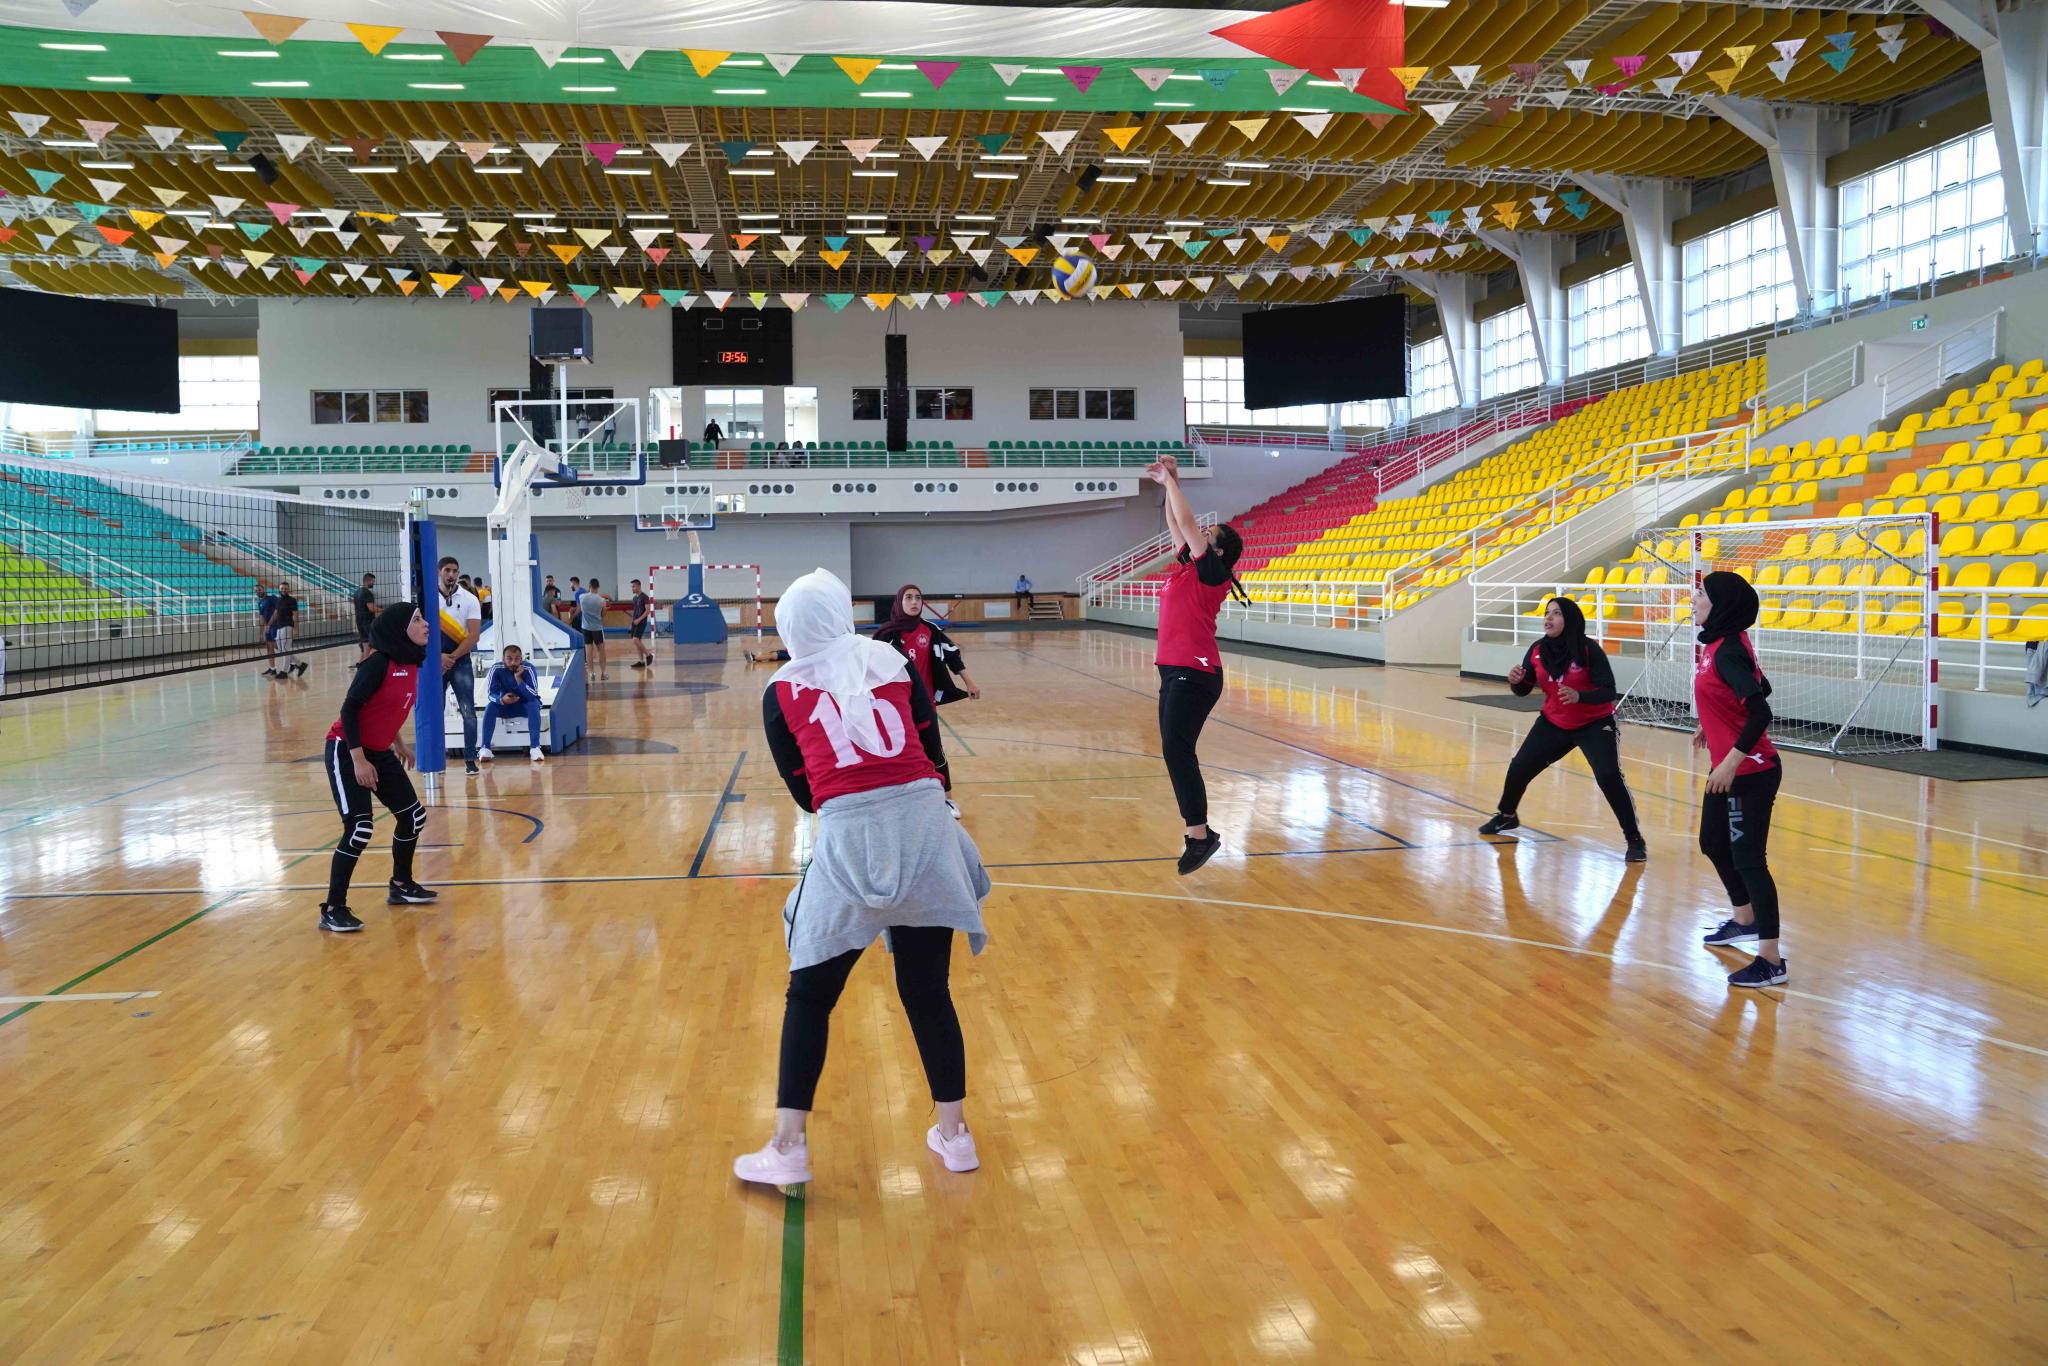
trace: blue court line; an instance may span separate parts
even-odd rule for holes
[[[735,787],[748,753],[743,749],[737,757],[724,789],[712,813],[688,874],[689,879],[699,877],[716,831],[728,804],[745,801],[745,793],[735,793]]]
[[[89,801],[55,809],[0,828],[0,836],[20,829],[103,804],[134,793],[204,771],[213,765],[205,765],[163,777]]]
[[[1219,725],[1372,777],[1472,813],[1490,817],[1493,813],[1422,786],[1404,781],[1363,764],[1319,751],[1298,743],[1282,739],[1212,714],[1208,724]],[[1066,670],[1103,685],[1141,697],[1149,695],[1139,689],[1104,678],[1077,667],[1011,646],[1002,646],[1030,660]],[[1560,841],[1562,837],[1525,823],[1521,828],[1550,841]]]

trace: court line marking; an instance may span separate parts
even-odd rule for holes
[[[152,989],[124,992],[0,996],[0,1005],[17,1005],[80,1002],[123,1002],[160,996],[161,991]]]
[[[222,897],[189,916],[156,933],[59,986],[46,995],[61,996],[68,994],[71,988],[86,981],[239,898],[246,893],[238,889]],[[18,1006],[4,1015],[0,1015],[0,1027],[39,1007],[43,1002],[33,1001]]]
[[[1986,873],[1998,876],[2017,877],[2033,880],[2048,880],[2048,875],[2021,872],[2014,870],[2007,870],[1978,866],[1968,870],[1974,873]]]
[[[58,808],[0,828],[0,837],[27,827],[33,826],[106,803],[125,796],[202,772],[214,765],[204,765],[182,772],[169,775],[92,800]]]
[[[992,883],[997,887],[1156,900],[1275,912],[1422,931],[1606,960],[1621,966],[1640,967],[1695,977],[1695,969],[1648,959],[1625,957],[1613,952],[1495,932],[1350,912],[1168,893],[1005,881]],[[2048,1058],[2045,1048],[1922,1017],[1909,1017],[1789,987],[1762,989],[1759,994],[1789,997],[1832,1006],[1852,1014],[1878,1014],[1895,1023],[1907,1024]]]
[[[690,878],[698,877],[709,852],[715,833],[729,804],[745,801],[746,794],[734,791],[748,752],[742,749],[736,758],[730,775],[717,803],[713,809],[688,874]]]
[[[794,1193],[785,1194],[780,1274],[777,1355],[778,1366],[803,1366],[802,1301],[804,1280],[806,1195],[800,1185]]]

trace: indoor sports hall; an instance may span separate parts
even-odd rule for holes
[[[12,1362],[2038,1362],[2048,1357],[2048,787],[2048,271],[2048,4],[1447,0],[1128,4],[733,0],[713,7],[319,1],[278,9],[116,0],[0,0],[0,1152],[0,1360]]]

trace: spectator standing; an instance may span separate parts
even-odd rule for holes
[[[724,438],[724,433],[715,418],[707,422],[703,435],[703,439],[706,445],[716,447]]]
[[[271,621],[279,657],[288,661],[278,670],[277,677],[285,677],[295,672],[302,676],[309,668],[304,662],[293,657],[297,619],[300,603],[287,584],[279,584]]]
[[[593,577],[588,588],[577,600],[582,635],[586,648],[595,650],[598,663],[598,678],[603,681],[606,677],[603,620],[603,614],[607,605],[598,579]]]
[[[642,582],[635,578],[631,584],[632,589],[630,637],[635,643],[638,657],[631,667],[635,669],[647,669],[653,665],[654,603],[650,595],[643,591]]]
[[[274,619],[276,600],[273,592],[258,580],[256,587],[256,611],[259,621],[259,630],[266,657],[265,677],[283,677],[277,666],[277,649],[274,630]]]
[[[574,622],[583,590],[580,577],[572,576],[570,580],[563,615],[565,621]]]
[[[482,576],[477,576],[473,585],[473,590],[478,599],[483,621],[489,624],[493,619],[492,593]]]
[[[473,593],[461,586],[458,561],[452,556],[439,560],[439,607],[463,625],[464,638],[454,649],[444,653],[441,661],[442,687],[453,690],[462,725],[465,772],[469,777],[478,775],[477,722],[473,664],[469,660],[482,626],[481,609]]]
[[[561,596],[560,590],[555,583],[552,575],[547,575],[545,579],[541,597],[542,605],[544,612],[549,615],[557,615],[557,604]]]
[[[536,763],[544,762],[544,753],[540,745],[541,725],[541,696],[535,671],[525,662],[519,645],[509,644],[504,648],[502,661],[492,669],[487,688],[488,700],[483,719],[483,745],[477,757],[488,763],[494,758],[491,745],[499,718],[517,712],[526,718],[530,761]]]
[[[359,646],[359,662],[368,657],[372,648],[369,637],[375,617],[380,609],[375,593],[376,577],[374,573],[364,573],[360,586],[352,596],[352,601]]]

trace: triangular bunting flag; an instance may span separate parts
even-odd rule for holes
[[[1794,38],[1783,40],[1775,40],[1773,45],[1781,59],[1794,59],[1802,50],[1806,39],[1800,38]]]
[[[355,137],[344,139],[344,144],[348,146],[359,164],[369,162],[381,143],[381,139],[370,137]]]
[[[1125,127],[1107,128],[1102,130],[1103,135],[1109,139],[1119,152],[1127,151],[1136,137],[1143,131],[1142,126],[1123,126]]]
[[[1832,67],[1838,74],[1845,70],[1847,65],[1854,55],[1853,49],[1828,50],[1820,54],[1822,60]]]
[[[1300,70],[1276,67],[1267,69],[1266,74],[1272,87],[1275,96],[1284,96],[1307,72]]]
[[[1074,85],[1079,92],[1085,94],[1097,78],[1102,74],[1103,68],[1099,66],[1063,65],[1058,68]]]
[[[985,152],[993,154],[1002,152],[1011,140],[1012,134],[1005,132],[994,132],[974,135],[975,140]]]
[[[1573,81],[1580,84],[1584,83],[1590,64],[1590,59],[1579,58],[1566,60],[1563,64],[1569,72]]]
[[[801,54],[764,53],[763,56],[777,72],[779,76],[786,77],[789,73],[801,59]]]
[[[1673,95],[1676,87],[1682,76],[1664,76],[1653,79],[1652,84],[1658,90],[1660,94],[1668,97]]]
[[[728,253],[736,265],[740,267],[745,267],[756,253],[753,249],[747,250],[734,250]]]
[[[1756,50],[1755,44],[1724,47],[1724,53],[1734,65],[1735,69],[1739,72]]]
[[[840,312],[851,303],[855,296],[851,293],[828,293],[823,296],[835,313]]]
[[[624,143],[606,142],[585,142],[583,146],[585,151],[603,166],[609,167],[623,147]]]
[[[1890,62],[1896,64],[1905,46],[1905,41],[1902,37],[1882,40],[1879,45],[1881,50]]]
[[[1689,74],[1695,64],[1702,54],[1700,50],[1669,52],[1669,57],[1678,68],[1681,74]]]
[[[596,247],[608,239],[611,235],[611,230],[602,228],[579,228],[572,230],[588,247]]]
[[[1026,68],[1023,64],[1002,64],[992,63],[990,67],[1006,87],[1013,85]]]
[[[670,253],[670,249],[664,248],[649,247],[644,249],[644,253],[657,267],[663,264]]]
[[[1056,154],[1063,156],[1078,130],[1068,129],[1042,130],[1036,135],[1053,148]]]
[[[1327,128],[1334,115],[1328,111],[1310,114],[1294,114],[1293,119],[1313,137],[1320,137]]]
[[[630,71],[639,58],[646,52],[645,48],[630,46],[613,46],[609,49],[624,69]]]
[[[1616,56],[1610,60],[1624,77],[1633,78],[1637,75],[1646,59],[1645,55]]]
[[[1184,147],[1191,147],[1193,142],[1208,126],[1206,121],[1170,124],[1167,129],[1181,141]]]
[[[145,125],[143,130],[146,135],[150,137],[159,150],[168,150],[184,133],[183,129],[175,126]]]
[[[1037,255],[1039,250],[1035,247],[1012,247],[1007,249],[1008,253],[1017,261],[1020,266],[1028,266]]]
[[[580,246],[561,244],[549,244],[547,249],[565,265],[570,263],[583,252],[584,248]]]
[[[248,131],[220,130],[210,130],[212,136],[219,142],[226,153],[230,155],[236,154],[249,135]]]
[[[301,206],[294,204],[268,202],[265,207],[272,213],[275,220],[278,224],[287,224],[299,210]]]
[[[855,85],[861,85],[881,64],[881,58],[864,58],[834,56],[832,59]]]
[[[1239,132],[1249,141],[1254,141],[1260,136],[1269,122],[1268,118],[1261,117],[1257,118],[1243,118],[1230,120],[1230,125]]]
[[[523,141],[518,143],[519,148],[528,155],[535,164],[544,165],[551,156],[559,150],[560,144],[555,142],[529,142]]]
[[[741,140],[724,140],[719,144],[730,165],[738,165],[756,145],[753,141]]]
[[[307,20],[291,16],[248,11],[244,11],[243,15],[259,35],[274,46],[282,44],[295,34]]]
[[[40,190],[46,193],[65,178],[65,173],[32,168],[24,168]]]
[[[113,121],[80,119],[79,125],[89,139],[97,146],[119,125]]]
[[[795,250],[781,249],[773,252],[774,256],[786,266],[793,266],[800,257],[801,253]]]
[[[1766,66],[1778,80],[1781,84],[1787,81],[1794,64],[1795,59],[1787,57],[1767,62]]]
[[[881,142],[881,138],[841,138],[842,144],[857,163],[864,163]]]
[[[490,140],[473,141],[466,140],[458,143],[460,150],[471,160],[473,165],[480,164],[491,152],[494,145]]]
[[[1411,95],[1429,71],[1428,67],[1404,67],[1389,67],[1391,75],[1399,82],[1406,93]]]
[[[948,139],[942,135],[909,137],[905,140],[916,150],[924,160],[929,161],[945,144]]]
[[[403,31],[402,26],[397,26],[344,23],[345,28],[374,56],[381,55],[382,50]]]
[[[1460,106],[1457,101],[1427,104],[1423,106],[1425,112],[1429,114],[1440,127]]]
[[[837,250],[821,250],[819,254],[821,259],[834,270],[842,269],[851,253],[846,250],[841,249]]]
[[[1454,78],[1458,79],[1463,89],[1470,90],[1480,70],[1479,65],[1462,65],[1454,64],[1448,67]]]
[[[1174,74],[1172,68],[1133,68],[1131,74],[1138,79],[1151,91],[1156,93],[1163,86],[1164,82]]]
[[[438,30],[435,34],[455,57],[459,65],[466,66],[476,53],[491,42],[491,36]]]
[[[1738,69],[1734,67],[1711,69],[1706,73],[1708,77],[1720,90],[1723,94],[1727,94],[1730,90],[1734,81],[1740,73]]]
[[[722,311],[727,305],[733,296],[733,291],[712,291],[706,290],[703,297],[712,304],[715,309]]]
[[[931,83],[935,90],[943,87],[945,83],[960,67],[960,62],[948,62],[923,60],[913,63],[916,67]]]
[[[687,152],[692,144],[688,142],[651,142],[649,146],[667,167],[673,168],[680,156]]]

